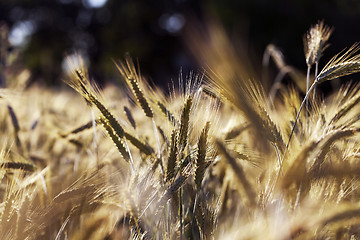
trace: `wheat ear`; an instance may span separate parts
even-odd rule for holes
[[[356,54],[359,50],[360,48],[358,43],[356,43],[348,49],[344,54],[340,55],[340,53],[336,54],[326,65],[318,75],[316,78],[316,82],[322,82],[327,80],[331,80],[339,77],[355,73],[360,71],[360,54]]]
[[[357,94],[354,96],[343,105],[342,106],[339,110],[333,117],[330,121],[330,125],[331,124],[338,121],[339,120],[344,116],[355,106],[360,102],[360,94]]]
[[[306,173],[306,163],[307,159],[319,143],[320,142],[311,141],[304,147],[303,147],[302,151],[297,155],[292,164],[286,172],[282,180],[281,186],[284,190],[285,189],[289,187],[291,183],[301,181],[304,177]]]
[[[292,129],[286,148],[287,149],[289,145],[291,139],[296,126],[297,121],[300,115],[300,113],[305,103],[308,98],[310,93],[317,84],[324,81],[329,80],[343,76],[358,72],[360,71],[360,54],[354,55],[360,48],[359,48],[358,44],[355,44],[347,50],[343,55],[339,56],[340,53],[335,55],[326,65],[316,78],[315,80],[307,92],[299,109],[293,125]],[[285,157],[286,149],[284,155]]]
[[[121,74],[125,80],[127,84],[131,89],[136,98],[137,101],[143,110],[146,116],[152,119],[154,132],[157,143],[158,152],[157,155],[158,158],[161,159],[161,147],[159,135],[157,129],[157,127],[155,123],[153,112],[139,85],[139,83],[141,79],[141,75],[137,73],[133,62],[130,57],[131,56],[126,55],[125,59],[126,63],[120,62],[118,65],[114,60],[114,63]],[[162,163],[161,166],[163,166]]]
[[[18,169],[30,172],[34,172],[36,170],[36,166],[30,163],[20,162],[2,162],[4,163],[0,163],[0,168],[13,169]]]
[[[177,150],[178,152],[176,139],[177,135],[177,131],[175,130],[174,129],[171,135],[171,140],[170,151],[168,159],[167,166],[166,180],[169,181],[173,179],[175,174],[175,170],[177,158]]]
[[[320,59],[323,52],[328,46],[327,42],[331,35],[334,29],[329,27],[329,26],[324,25],[324,21],[319,21],[315,26],[311,27],[309,31],[305,34],[303,40],[305,57],[307,65],[311,67],[314,63],[319,62]]]
[[[189,127],[189,123],[190,115],[192,104],[192,97],[190,96],[188,96],[185,102],[182,110],[180,128],[179,132],[178,145],[180,150],[183,150],[187,144]]]
[[[129,56],[126,56],[126,64],[122,62],[118,63],[114,62],[117,68],[132,91],[135,96],[137,101],[143,110],[146,116],[150,118],[153,118],[153,114],[152,110],[139,85],[139,81],[141,78],[140,74],[137,73],[134,65],[133,62]]]
[[[124,111],[130,123],[135,130],[136,128],[136,123],[130,110],[128,107],[124,106]]]
[[[305,56],[307,67],[307,74],[306,91],[308,91],[310,84],[310,72],[311,68],[314,63],[316,64],[316,70],[315,77],[316,79],[318,64],[323,52],[328,46],[327,42],[330,36],[334,29],[324,25],[324,21],[320,21],[314,26],[305,34],[303,39]],[[306,103],[306,110],[308,113],[309,104],[307,98]],[[315,91],[316,85],[314,91],[314,98],[315,96]]]
[[[124,144],[124,143],[121,138],[113,129],[107,120],[103,118],[100,118],[102,124],[117,148],[120,153],[127,162],[129,162],[130,158],[130,154],[128,153],[127,149]]]
[[[158,100],[157,104],[160,109],[165,115],[172,124],[174,126],[178,125],[178,122],[172,113],[159,101]]]
[[[205,159],[206,161],[207,141],[208,133],[210,125],[210,122],[207,122],[204,128],[201,133],[200,137],[198,141],[198,148],[196,160],[195,182],[196,184],[198,189],[202,188],[201,187],[201,185],[204,175],[206,166]]]
[[[143,153],[147,155],[152,155],[154,152],[154,150],[148,145],[144,143],[138,139],[134,136],[127,132],[124,132],[126,139],[128,140],[137,148]]]
[[[16,145],[20,153],[24,151],[23,150],[21,142],[19,136],[20,127],[19,122],[14,110],[13,109],[9,104],[8,107],[8,111],[10,115],[12,124],[14,128],[14,133]]]

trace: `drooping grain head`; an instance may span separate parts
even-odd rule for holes
[[[318,63],[324,50],[328,47],[328,44],[326,43],[328,40],[333,31],[333,29],[328,26],[324,25],[323,21],[318,22],[315,26],[311,27],[309,31],[305,34],[303,39],[305,56],[307,65],[310,66],[317,62]]]

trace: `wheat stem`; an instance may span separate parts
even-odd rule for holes
[[[305,125],[306,123],[305,128],[306,132],[308,132],[309,118],[308,120],[309,116],[309,98],[306,98],[306,107],[305,112],[306,116],[305,120],[306,119]],[[307,78],[306,87],[306,91],[307,93],[309,89],[310,77],[311,65],[308,65],[307,70]]]

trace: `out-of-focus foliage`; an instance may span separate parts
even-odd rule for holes
[[[300,48],[301,40],[299,33],[304,32],[308,26],[319,19],[325,19],[328,23],[336,28],[337,34],[331,42],[336,45],[345,46],[357,41],[360,31],[352,25],[359,21],[360,4],[356,1],[345,0],[324,1],[288,1],[284,0],[268,1],[255,0],[235,1],[230,0],[218,1],[195,1],[189,0],[157,1],[135,0],[137,1],[95,0],[95,2],[104,2],[104,6],[96,7],[91,7],[90,0],[19,0],[9,1],[1,0],[0,5],[0,21],[5,23],[10,27],[10,31],[23,28],[25,33],[16,33],[12,42],[19,42],[23,36],[29,41],[23,46],[24,54],[23,63],[31,69],[33,80],[41,80],[49,84],[57,84],[61,78],[61,65],[65,53],[70,53],[74,51],[81,51],[91,65],[91,72],[99,82],[116,76],[111,59],[121,56],[126,52],[130,52],[135,57],[141,59],[142,70],[152,76],[152,80],[161,84],[166,79],[174,78],[181,67],[187,70],[199,67],[184,46],[183,39],[189,38],[183,31],[187,26],[199,24],[200,20],[215,17],[219,19],[234,38],[234,42],[245,41],[245,47],[252,46],[257,52],[257,57],[262,53],[268,43],[271,42],[287,50],[287,56],[298,68],[303,66],[303,55]]]

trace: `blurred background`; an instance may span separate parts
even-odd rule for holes
[[[1,37],[6,39],[7,43],[1,41],[2,47],[9,53],[16,50],[20,52],[22,63],[31,70],[31,81],[43,83],[51,86],[60,84],[62,79],[62,67],[65,55],[81,51],[89,63],[90,73],[99,83],[120,77],[111,59],[122,59],[126,52],[139,61],[142,73],[155,83],[166,89],[169,80],[177,80],[180,68],[185,72],[201,69],[201,64],[197,63],[185,42],[188,37],[185,30],[188,26],[196,26],[200,31],[209,19],[217,19],[225,29],[235,46],[240,43],[260,65],[262,56],[267,45],[273,43],[282,50],[288,63],[305,70],[305,64],[302,39],[305,32],[320,19],[330,26],[334,26],[335,30],[329,41],[332,45],[325,51],[328,58],[345,48],[360,40],[360,1],[354,0],[305,1],[301,0],[244,0],[240,1],[232,0],[211,1],[173,0],[151,1],[145,0],[0,0],[0,19]]]

